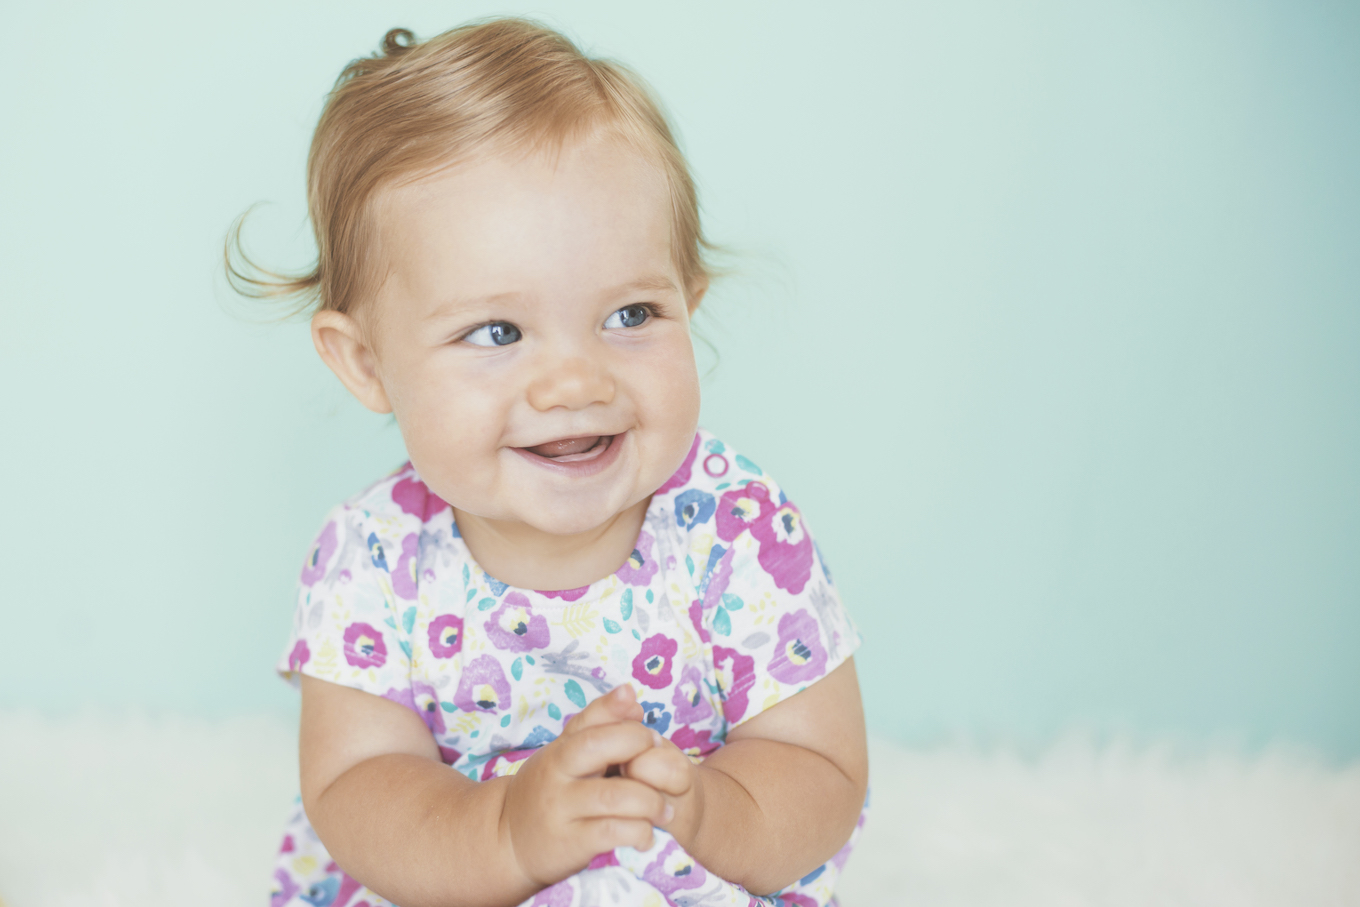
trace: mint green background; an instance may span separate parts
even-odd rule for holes
[[[265,262],[297,267],[310,256],[302,193],[305,148],[323,95],[340,67],[397,24],[428,34],[492,11],[537,15],[642,70],[672,109],[700,181],[711,235],[735,248],[739,275],[714,290],[702,326],[722,358],[706,384],[705,423],[780,478],[809,515],[866,640],[859,662],[873,728],[915,742],[956,734],[1038,741],[1067,726],[1196,740],[1298,740],[1339,756],[1360,756],[1360,7],[1350,3],[1274,2],[647,3],[588,0],[544,4],[240,1],[229,4],[8,3],[0,14],[9,82],[0,97],[0,371],[4,392],[0,704],[63,712],[90,706],[222,713],[293,706],[269,667],[287,632],[294,574],[326,508],[402,460],[396,429],[353,404],[313,355],[303,326],[250,323],[217,276],[220,241],[233,216],[264,199],[247,237]]]

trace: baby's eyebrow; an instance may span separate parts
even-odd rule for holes
[[[611,297],[625,295],[630,292],[648,290],[679,293],[679,289],[674,280],[665,275],[657,274],[644,276],[615,287],[606,294]]]

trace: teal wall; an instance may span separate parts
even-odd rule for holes
[[[428,35],[477,14],[535,14],[644,71],[671,107],[697,172],[712,236],[734,247],[739,274],[713,291],[702,326],[721,358],[706,384],[705,423],[782,479],[808,514],[867,639],[859,662],[875,729],[915,742],[957,733],[1036,740],[1069,726],[1188,739],[1295,740],[1344,757],[1360,752],[1360,6],[1326,2],[931,2],[822,4],[568,0],[532,7],[480,3],[238,1],[231,3],[7,3],[1,12],[9,86],[0,96],[0,372],[4,393],[0,705],[59,711],[100,706],[228,712],[291,706],[292,695],[269,671],[289,621],[292,578],[326,508],[403,458],[395,427],[354,405],[312,354],[304,326],[249,322],[217,276],[222,233],[240,211],[266,199],[247,236],[266,262],[301,266],[309,255],[302,190],[304,153],[322,96],[339,68],[398,24]]]

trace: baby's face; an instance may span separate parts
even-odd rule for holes
[[[689,330],[690,310],[672,257],[669,193],[660,169],[612,139],[596,139],[564,147],[559,158],[488,156],[384,195],[379,216],[381,242],[392,267],[370,320],[376,371],[416,469],[432,490],[461,511],[557,534],[586,532],[645,499],[679,467],[691,445],[699,414],[699,388]]]

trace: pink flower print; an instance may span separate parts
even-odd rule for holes
[[[684,752],[687,756],[703,758],[720,747],[720,742],[711,739],[712,731],[706,730],[697,732],[691,727],[686,725],[677,729],[669,738],[672,743]]]
[[[463,619],[455,615],[447,614],[435,618],[428,626],[428,639],[431,652],[436,658],[449,658],[461,651],[463,631]]]
[[[509,708],[511,702],[510,687],[499,662],[493,655],[482,655],[465,666],[454,697],[454,704],[464,711],[492,711]]]
[[[518,770],[517,763],[522,762],[538,751],[534,748],[504,751],[494,756],[485,763],[480,777],[483,782],[494,777],[501,777],[513,774]]]
[[[495,611],[484,625],[491,643],[500,649],[515,652],[526,652],[547,647],[550,641],[550,632],[545,616],[533,613],[529,599],[520,592],[512,592],[506,596],[500,608]]]
[[[419,536],[415,532],[403,537],[401,554],[398,559],[397,568],[392,574],[393,591],[401,598],[411,600],[416,598],[418,591],[417,568],[419,556]]]
[[[383,694],[384,698],[404,706],[419,715],[433,734],[444,734],[446,730],[437,692],[434,687],[420,681],[414,681],[411,687],[403,689],[392,688]]]
[[[660,567],[652,556],[654,538],[644,530],[639,533],[636,546],[626,561],[616,572],[616,576],[622,581],[633,586],[646,586]]]
[[[787,501],[779,506],[769,503],[763,508],[760,517],[751,525],[751,532],[759,543],[758,563],[774,580],[776,585],[798,595],[810,578],[814,555],[812,539],[804,529],[801,514],[793,504]]]
[[[387,650],[382,633],[369,624],[362,622],[353,622],[344,632],[344,653],[346,660],[350,665],[360,668],[380,667],[386,662]]]
[[[680,680],[672,696],[672,703],[675,707],[675,719],[678,724],[693,724],[709,718],[712,714],[712,709],[704,693],[702,673],[696,665],[687,665],[682,672]]]
[[[769,501],[769,492],[767,487],[759,482],[751,482],[743,487],[732,489],[724,493],[718,504],[716,526],[719,537],[725,541],[731,541],[754,524]]]
[[[654,634],[643,641],[640,653],[632,660],[633,677],[643,684],[653,689],[664,689],[672,683],[672,661],[678,649],[678,643],[673,639],[663,634]]]
[[[313,585],[325,575],[327,567],[338,546],[336,521],[330,521],[323,529],[314,543],[310,554],[305,564],[300,577],[301,584],[309,587]]]
[[[703,625],[703,616],[704,604],[697,599],[691,602],[688,612],[692,625],[703,643],[708,643],[711,638],[707,630]]]
[[[549,598],[556,598],[568,602],[573,602],[579,599],[589,591],[590,585],[571,589],[550,591],[542,590],[536,590],[539,594]]]
[[[461,758],[462,754],[460,751],[454,748],[441,745],[438,746],[442,762],[447,765],[453,765]]]
[[[818,907],[818,902],[813,898],[805,895],[794,893],[780,894],[778,899],[780,903],[789,907]]]
[[[311,654],[308,646],[305,640],[298,640],[290,653],[288,661],[289,671],[294,672],[298,672],[310,659]]]
[[[652,862],[643,870],[643,880],[658,890],[670,900],[669,895],[677,891],[698,888],[706,882],[707,874],[703,867],[681,849],[677,842],[671,839]]]
[[[607,851],[593,857],[586,869],[597,869],[620,865],[619,861],[614,851]]]
[[[735,650],[716,645],[713,649],[717,681],[723,700],[723,710],[725,719],[731,724],[739,722],[748,709],[748,694],[755,682],[754,669],[754,659]]]
[[[769,673],[782,682],[791,684],[800,683],[820,678],[825,672],[827,654],[820,641],[820,627],[805,608],[780,617],[778,626],[779,638],[775,648],[775,654],[769,665]]]
[[[677,471],[661,486],[652,494],[661,495],[675,488],[681,487],[690,481],[693,467],[700,445],[700,438],[697,432],[695,438],[685,459]]]
[[[403,512],[420,517],[423,522],[428,522],[436,515],[450,506],[439,497],[431,492],[425,484],[417,478],[403,478],[392,487],[391,496],[394,503],[398,504]]]

